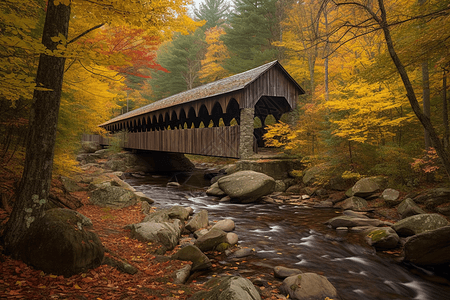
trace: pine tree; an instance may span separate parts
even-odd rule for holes
[[[157,58],[158,63],[163,67],[168,70],[168,73],[160,71],[154,73],[151,82],[153,92],[156,100],[193,88],[200,85],[199,78],[199,71],[201,67],[201,62],[205,50],[205,46],[202,35],[202,31],[198,30],[193,34],[187,35],[178,35],[174,37],[173,41],[167,43],[161,46],[158,51]]]
[[[239,73],[271,61],[277,59],[277,50],[271,43],[277,39],[276,22],[276,0],[235,0],[236,12],[232,13],[230,17],[230,27],[225,28],[226,34],[221,37],[230,52],[230,58],[225,61],[224,66],[230,73]]]
[[[205,2],[200,4],[199,8],[194,10],[195,16],[200,20],[206,20],[205,26],[201,27],[205,30],[220,25],[224,22],[227,17],[229,9],[229,4],[223,0],[205,0]]]

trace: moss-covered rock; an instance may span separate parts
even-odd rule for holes
[[[189,300],[259,300],[261,299],[260,295],[252,283],[247,279],[242,277],[234,276],[226,276],[224,277],[214,278],[210,280],[205,284],[205,288],[209,290],[205,291],[202,291],[195,294]]]
[[[383,250],[395,248],[398,246],[400,239],[396,232],[392,228],[388,227],[382,227],[380,228],[372,229],[367,233],[365,238],[368,244],[378,249]]]
[[[46,211],[43,217],[32,223],[30,228],[23,239],[20,243],[20,250],[19,257],[25,262],[44,272],[54,274],[68,276],[84,272],[92,268],[98,267],[102,262],[104,254],[104,249],[101,242],[96,233],[90,231],[85,229],[91,225],[87,218],[76,212],[68,209],[57,208]]]

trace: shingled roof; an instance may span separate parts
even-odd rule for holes
[[[139,108],[116,117],[100,125],[102,126],[143,114],[190,102],[232,92],[243,89],[254,81],[268,70],[278,64],[283,71],[295,84],[302,92],[303,90],[287,72],[278,61],[273,61],[258,67],[220,80],[197,87],[168,97]]]

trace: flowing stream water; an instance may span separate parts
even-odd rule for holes
[[[178,176],[177,180],[183,185],[179,188],[165,187],[170,177],[148,176],[141,178],[131,178],[126,180],[129,184],[155,201],[154,206],[160,208],[169,208],[174,205],[193,207],[195,213],[206,208],[210,220],[233,219],[236,225],[235,233],[239,235],[239,246],[255,249],[256,255],[245,258],[246,264],[245,276],[258,274],[273,275],[273,267],[280,265],[291,268],[297,268],[305,272],[312,272],[324,275],[337,289],[341,299],[405,299],[438,300],[450,299],[450,290],[449,281],[445,278],[434,275],[432,272],[396,262],[394,258],[378,254],[366,244],[359,233],[338,234],[323,223],[339,213],[332,209],[314,209],[295,205],[219,203],[206,195],[203,188],[210,184],[203,179],[202,173],[188,177]],[[231,263],[224,260],[222,264]]]

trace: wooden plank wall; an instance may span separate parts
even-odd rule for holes
[[[224,127],[197,128],[174,130],[153,131],[145,132],[127,133],[127,140],[122,147],[126,148],[144,150],[160,151],[181,153],[235,158],[239,158],[239,126],[222,126]],[[108,140],[99,136],[95,138],[90,138],[86,134],[86,139],[83,135],[83,141],[91,140],[96,141],[103,145],[108,145]]]

